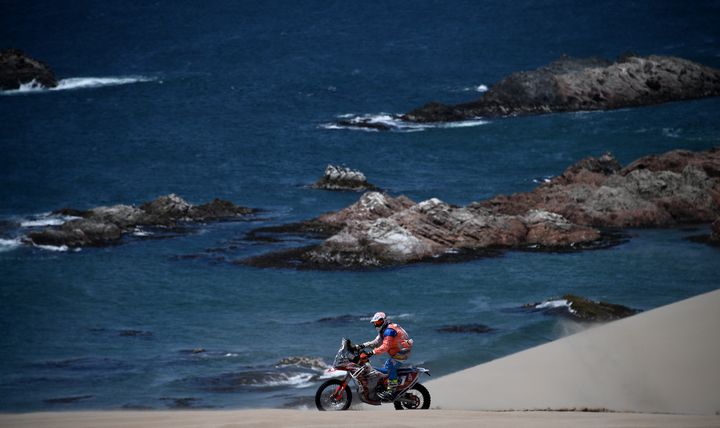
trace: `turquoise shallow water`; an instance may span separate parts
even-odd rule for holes
[[[0,39],[50,63],[63,80],[64,90],[0,95],[0,346],[0,411],[141,407],[234,407],[303,405],[314,392],[318,373],[295,367],[275,367],[280,358],[296,355],[332,358],[341,337],[368,340],[374,332],[362,317],[381,309],[396,317],[417,341],[413,359],[440,375],[549,341],[583,328],[539,313],[517,311],[518,306],[570,292],[646,310],[717,288],[719,250],[684,240],[709,228],[629,231],[630,241],[609,249],[569,254],[517,253],[455,264],[426,264],[369,272],[306,272],[255,269],[232,262],[271,249],[242,239],[251,228],[310,218],[352,204],[360,195],[315,191],[304,187],[318,178],[327,163],[343,163],[362,170],[376,185],[419,201],[433,196],[460,205],[502,193],[531,190],[538,179],[558,174],[576,160],[610,150],[625,164],[643,155],[679,148],[699,150],[720,145],[720,100],[710,99],[627,110],[492,120],[472,127],[384,133],[325,129],[321,126],[344,114],[399,113],[433,99],[455,103],[478,96],[477,86],[490,84],[509,72],[541,66],[562,54],[615,56],[626,50],[678,55],[720,67],[716,2],[699,2],[691,9],[673,2],[632,3],[561,2],[540,7],[530,2],[441,3],[423,2],[411,10],[399,5],[294,4],[255,6],[222,1],[200,9],[188,3],[128,4],[117,10],[100,2],[57,8],[11,1],[0,25]],[[119,246],[63,252],[17,246],[16,238],[30,229],[19,224],[65,206],[84,208],[105,204],[139,203],[173,191],[196,204],[218,197],[266,211],[249,221],[196,225],[185,236],[161,240],[131,237]],[[480,322],[497,330],[483,335],[437,333],[439,326]],[[93,85],[91,77],[109,79]]]

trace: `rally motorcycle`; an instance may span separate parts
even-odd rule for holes
[[[387,386],[387,374],[371,365],[362,345],[353,346],[350,340],[343,338],[339,349],[329,374],[345,372],[344,377],[327,380],[318,389],[315,396],[316,407],[321,411],[332,410],[347,410],[352,403],[353,395],[349,385],[351,380],[355,381],[357,391],[361,401],[373,405],[379,405],[392,402],[396,410],[411,409],[426,409],[430,407],[431,398],[427,389],[418,382],[421,372],[430,375],[429,370],[421,367],[401,367],[397,368],[398,378],[398,384],[393,399],[383,399],[377,394],[386,390]]]

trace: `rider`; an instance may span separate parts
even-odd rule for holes
[[[387,318],[385,312],[378,312],[372,317],[371,322],[379,333],[374,340],[363,343],[362,347],[374,348],[367,353],[368,357],[374,354],[379,355],[387,352],[390,358],[385,363],[384,368],[388,375],[388,379],[387,390],[379,394],[382,399],[392,399],[395,391],[398,385],[397,367],[405,360],[409,357],[413,345],[413,341],[402,327],[395,323],[390,323]]]

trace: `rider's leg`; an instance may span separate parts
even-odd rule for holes
[[[398,381],[397,368],[401,363],[393,358],[389,358],[386,362],[384,367],[387,371],[388,375],[388,390],[393,390],[398,386]]]

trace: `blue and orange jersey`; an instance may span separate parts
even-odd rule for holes
[[[405,330],[397,324],[393,323],[388,325],[383,334],[382,344],[374,349],[374,354],[378,355],[387,352],[390,356],[394,356],[400,352],[404,351],[407,352],[412,348],[413,342],[409,337]]]

